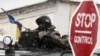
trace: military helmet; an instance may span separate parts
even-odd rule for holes
[[[36,22],[39,26],[39,24],[44,24],[48,26],[52,25],[51,24],[51,21],[49,17],[47,16],[42,16],[38,18],[37,18]]]

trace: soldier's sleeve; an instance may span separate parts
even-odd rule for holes
[[[52,32],[50,35],[53,39],[53,42],[62,47],[65,47],[66,49],[66,45],[65,42],[61,40],[61,37],[59,32],[57,31]]]

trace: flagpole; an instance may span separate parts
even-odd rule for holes
[[[2,8],[1,9],[2,11],[8,15],[8,12],[6,11]]]

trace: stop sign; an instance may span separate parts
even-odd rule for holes
[[[89,1],[85,0],[87,1],[83,1],[80,5],[76,11],[73,15],[71,19],[70,35],[70,43],[72,48],[73,54],[75,56],[91,56],[97,41],[97,37],[98,23],[98,15],[96,6],[92,0],[87,0]]]

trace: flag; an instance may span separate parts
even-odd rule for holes
[[[17,25],[16,30],[16,40],[18,40],[20,36],[21,33],[22,25],[20,22],[16,21],[15,20],[13,16],[8,14],[7,15],[9,19],[9,22],[13,24],[16,24]]]
[[[16,40],[18,40],[20,36],[22,27],[22,24],[20,22],[16,21],[15,20],[15,24],[17,24],[16,31]]]
[[[6,11],[2,8],[1,8],[4,12],[4,14],[5,12],[8,17],[10,23],[15,24],[17,25],[16,32],[16,40],[20,37],[22,26],[22,24],[20,22],[16,21],[15,20],[13,16],[11,15]]]
[[[13,23],[17,24],[18,29],[21,30],[22,30],[22,24],[20,22],[16,21]]]
[[[8,14],[7,15],[9,19],[9,22],[13,24],[15,24],[15,20],[13,16]]]

